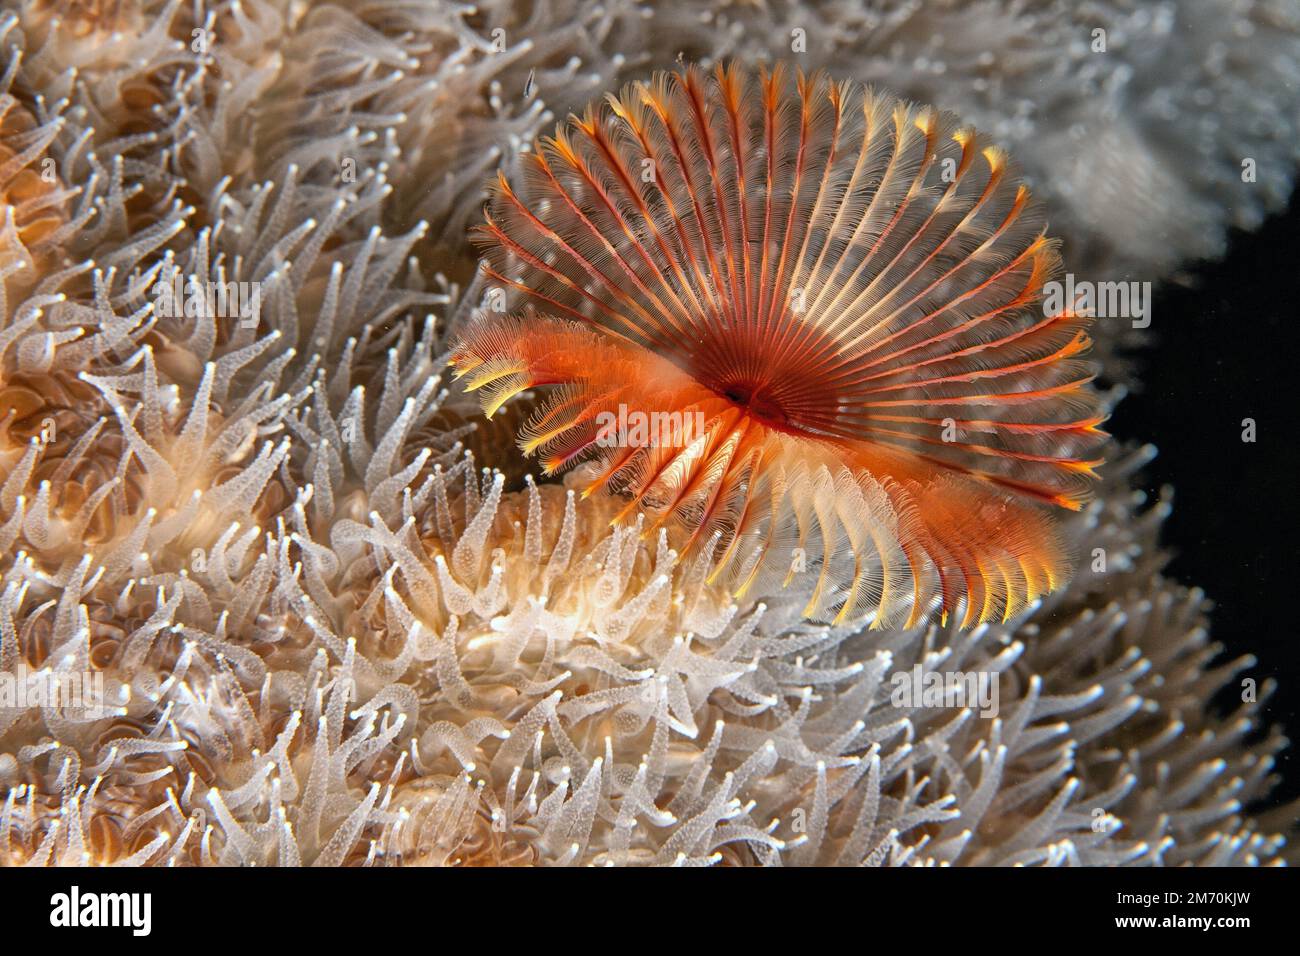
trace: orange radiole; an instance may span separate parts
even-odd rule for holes
[[[537,145],[515,187],[500,175],[478,237],[485,249],[487,277],[524,305],[512,315],[479,312],[462,332],[452,361],[469,389],[479,389],[488,415],[522,390],[549,387],[519,441],[550,473],[586,461],[591,485],[627,497],[622,519],[640,510],[674,529],[682,548],[707,553],[714,578],[744,596],[798,583],[809,596],[805,615],[820,620],[868,620],[872,627],[914,625],[935,612],[964,626],[1005,618],[1061,583],[1070,565],[1052,511],[1084,504],[1105,436],[1089,363],[1085,317],[1044,312],[1042,288],[1059,267],[1041,212],[1001,151],[954,117],[857,86],[777,68],[753,74],[732,65],[707,73],[694,66],[632,85]],[[620,424],[666,414],[705,424],[676,443],[654,428],[624,429]]]

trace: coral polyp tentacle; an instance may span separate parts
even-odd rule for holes
[[[670,525],[684,551],[712,547],[710,578],[743,595],[798,585],[810,617],[841,622],[865,616],[871,626],[912,625],[934,612],[965,625],[1005,619],[1065,580],[1069,562],[1050,508],[1079,508],[1087,499],[1103,435],[1084,316],[1044,309],[1042,290],[1059,265],[1041,213],[1004,153],[947,113],[777,65],[753,75],[732,64],[707,73],[693,66],[630,86],[538,143],[517,184],[499,175],[478,239],[485,249],[487,278],[524,302],[511,316],[482,312],[463,330],[453,361],[490,414],[522,390],[552,386],[519,437],[525,454],[539,454],[548,472],[590,461],[587,492],[603,488],[627,498],[615,522],[648,511],[648,528]]]

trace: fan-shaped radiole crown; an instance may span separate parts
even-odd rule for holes
[[[1103,434],[1090,368],[1080,357],[1089,345],[1083,317],[1044,311],[1041,288],[1059,266],[1041,214],[1001,151],[951,116],[847,83],[775,69],[751,74],[731,65],[707,74],[694,66],[630,86],[537,145],[518,184],[499,176],[480,234],[489,280],[526,304],[513,316],[485,310],[464,330],[454,361],[469,388],[482,390],[489,415],[525,388],[553,387],[519,439],[551,472],[587,460],[593,489],[604,487],[683,532],[690,547],[714,549],[715,575],[743,595],[800,581],[811,596],[806,613],[822,619],[867,615],[874,625],[913,623],[932,610],[961,611],[962,624],[1004,618],[1062,582],[1068,563],[1048,506],[1077,508],[1085,501]]]

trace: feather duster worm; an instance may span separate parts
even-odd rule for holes
[[[520,435],[524,452],[540,454],[548,472],[594,458],[591,485],[624,493],[629,505],[683,530],[689,547],[716,550],[713,574],[744,594],[809,574],[807,616],[838,621],[865,614],[874,626],[912,624],[936,608],[966,624],[1002,619],[1060,584],[1069,564],[1047,506],[1079,508],[1103,437],[1090,367],[1078,358],[1089,345],[1084,319],[1071,311],[1045,315],[1040,292],[1059,262],[1042,217],[1002,152],[953,117],[848,84],[776,70],[752,76],[733,66],[707,75],[694,66],[632,86],[537,145],[518,191],[501,175],[479,234],[486,249],[488,279],[529,301],[519,315],[480,314],[464,333],[453,361],[490,414],[525,388],[556,386]],[[700,423],[665,436],[663,421]]]

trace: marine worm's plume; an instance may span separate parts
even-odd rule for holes
[[[707,74],[694,66],[632,85],[537,145],[518,189],[501,174],[481,231],[490,280],[528,301],[520,314],[481,313],[463,335],[454,362],[489,414],[526,388],[556,386],[520,435],[524,451],[539,452],[549,473],[594,458],[591,485],[625,493],[629,506],[682,529],[689,546],[717,551],[713,575],[743,594],[811,574],[807,615],[837,621],[865,615],[874,626],[912,624],[937,608],[965,625],[1003,619],[1059,584],[1069,565],[1049,510],[1083,504],[1102,438],[1083,317],[1044,310],[1041,291],[1059,263],[1041,214],[1003,152],[952,116],[856,86],[778,68],[752,76],[733,65]],[[652,423],[700,422],[666,438]],[[614,430],[632,417],[652,427]]]

